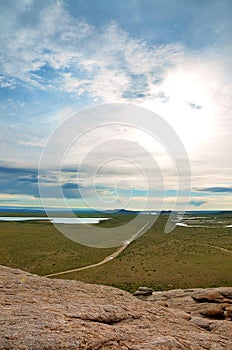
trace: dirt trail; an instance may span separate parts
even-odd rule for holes
[[[206,246],[212,248],[227,252],[232,254],[232,251],[230,250],[228,250],[224,248],[218,246],[206,244],[204,243],[195,243],[198,245]]]
[[[204,246],[215,249],[220,250],[225,252],[230,253],[232,254],[232,251],[222,247],[217,246],[204,243],[194,242],[194,244]],[[181,241],[177,239],[174,239],[169,241],[169,245],[173,242],[181,242]]]
[[[76,272],[92,268],[100,266],[114,259],[115,258],[125,250],[129,244],[137,238],[141,233],[144,230],[150,225],[150,222],[148,222],[137,232],[121,246],[112,254],[104,259],[98,263],[93,264],[86,266],[78,268],[67,270],[61,272],[49,274],[44,276],[45,277],[55,277],[61,275],[68,274],[66,273]]]

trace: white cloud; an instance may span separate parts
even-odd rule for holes
[[[194,186],[215,185],[221,182],[226,185],[230,180],[231,161],[230,150],[232,146],[230,131],[231,125],[232,94],[230,49],[221,49],[220,54],[211,47],[195,54],[179,43],[164,45],[150,45],[144,41],[132,37],[120,28],[114,21],[99,29],[94,27],[83,19],[73,17],[67,10],[62,1],[36,2],[29,0],[8,2],[1,9],[1,70],[3,75],[0,79],[0,83],[3,88],[12,88],[23,85],[30,89],[39,89],[48,92],[63,92],[78,98],[88,95],[91,101],[104,102],[129,102],[141,105],[158,113],[171,124],[181,138],[189,153],[193,171]],[[2,134],[3,153],[7,154],[11,162],[15,158],[35,158],[32,150],[23,151],[16,146],[39,146],[46,138],[36,135],[34,128],[27,132],[4,126]],[[74,113],[74,108],[66,106],[52,115],[50,111],[44,118],[56,124]],[[78,151],[81,156],[91,147],[94,136],[89,135],[82,143]],[[117,167],[111,166],[112,182],[118,182]],[[146,136],[138,141],[152,149],[152,144]],[[171,189],[176,184],[173,174],[167,181]],[[159,154],[159,159],[165,169],[170,169],[165,159]],[[101,182],[106,184],[109,179],[105,177]],[[103,132],[97,136],[104,141]],[[139,176],[135,185],[140,186]],[[28,137],[32,130],[35,136]],[[220,168],[216,173],[215,164]],[[10,112],[15,113],[15,108]],[[112,136],[109,131],[108,136]]]
[[[15,86],[18,78],[20,84],[31,86],[46,90],[63,91],[78,96],[88,94],[96,101],[111,102],[119,102],[128,101],[138,103],[143,103],[147,101],[159,111],[182,109],[180,120],[182,124],[183,114],[189,113],[193,119],[204,113],[204,120],[208,122],[208,116],[215,106],[225,113],[231,108],[231,87],[226,68],[230,64],[225,55],[214,56],[211,49],[209,53],[193,54],[180,44],[158,45],[149,45],[145,42],[131,37],[113,22],[100,29],[95,28],[82,19],[72,17],[61,1],[55,1],[34,6],[34,1],[23,1],[20,10],[16,7],[9,17],[9,8],[7,20],[3,18],[1,49],[2,57],[1,69],[5,77],[2,81],[2,87]],[[203,111],[190,111],[189,105],[202,107]],[[164,113],[164,118],[169,118],[168,113]],[[4,10],[1,16],[5,16]]]
[[[18,12],[14,12],[13,18],[8,18],[7,25],[2,27],[3,34],[1,43],[2,61],[2,72],[8,79],[8,83],[14,79],[19,79],[21,83],[45,89],[60,89],[67,92],[79,94],[88,93],[94,98],[101,98],[104,102],[124,100],[126,92],[128,99],[136,100],[143,90],[143,95],[150,94],[149,85],[151,80],[157,79],[166,67],[176,62],[183,53],[183,48],[179,45],[156,46],[149,48],[146,43],[129,37],[127,33],[121,30],[116,23],[110,23],[101,30],[97,30],[83,20],[72,17],[67,11],[61,1],[55,1],[47,4],[41,3],[36,12],[32,2],[30,7],[25,6]],[[54,74],[50,77],[44,77],[42,70],[50,68]],[[20,22],[22,14],[25,18],[25,23]],[[139,80],[141,85],[138,92],[136,88]],[[63,70],[70,69],[68,73]],[[7,82],[3,82],[6,87]]]

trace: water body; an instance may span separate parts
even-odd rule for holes
[[[0,217],[0,221],[39,221],[43,220],[44,221],[48,221],[57,224],[98,224],[100,221],[109,220],[109,218],[63,218],[59,217],[55,218],[39,217]]]
[[[223,221],[211,220],[200,220],[192,221],[195,219],[191,218],[189,219],[182,219],[184,220],[180,222],[176,222],[176,226],[193,227],[200,227],[213,228],[228,227],[232,227],[232,225],[226,225],[227,221],[228,220]]]

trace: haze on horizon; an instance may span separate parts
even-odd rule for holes
[[[232,160],[231,156],[232,64],[231,20],[232,4],[230,0],[182,1],[104,0],[99,2],[87,0],[51,0],[47,2],[33,0],[1,1],[0,8],[0,68],[0,117],[1,156],[0,161],[0,206],[15,206],[36,207],[41,205],[38,187],[38,168],[41,154],[51,133],[69,117],[86,108],[106,103],[124,103],[143,107],[158,114],[172,126],[185,146],[190,161],[192,174],[192,192],[188,210],[230,210],[232,189],[231,178]],[[176,185],[176,173],[165,150],[144,132],[128,129],[104,128],[90,132],[82,137],[75,149],[71,149],[64,161],[64,171],[62,175],[62,187],[70,207],[86,207],[79,190],[84,187],[86,196],[91,199],[92,189],[84,177],[77,176],[77,167],[84,155],[89,153],[94,140],[114,139],[115,132],[120,139],[134,141],[135,147],[118,149],[125,159],[131,157],[132,164],[120,159],[106,164],[97,180],[96,186],[98,194],[105,200],[106,206],[122,207],[126,203],[120,200],[120,194],[125,198],[132,196],[134,200],[128,204],[128,209],[139,209],[146,194],[146,185],[139,171],[135,171],[132,165],[140,158],[135,149],[137,144],[149,150],[161,167],[166,184],[164,209],[172,208],[177,194]],[[46,166],[46,173],[41,181],[46,185],[48,201],[52,207],[58,203],[53,189],[60,180],[59,170],[51,163]],[[161,183],[155,180],[149,184],[151,209],[157,210],[163,195]],[[91,172],[91,158],[87,157],[84,171]],[[152,178],[155,174],[148,161],[144,166]],[[108,115],[101,115],[101,123],[107,123]],[[113,106],[108,112],[112,115],[118,111]],[[57,144],[54,154],[55,159],[61,145]],[[184,202],[187,193],[187,189],[181,193]],[[114,149],[107,149],[108,154],[114,156]],[[100,161],[104,150],[100,149],[98,155]],[[128,189],[127,180],[132,185]],[[118,194],[119,200],[113,201]],[[157,203],[157,208],[152,204]]]

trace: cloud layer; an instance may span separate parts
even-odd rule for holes
[[[95,104],[109,102],[130,103],[140,105],[158,113],[174,128],[187,149],[191,161],[194,192],[199,199],[190,203],[193,207],[211,205],[207,194],[212,194],[211,200],[214,206],[217,199],[214,195],[224,194],[224,203],[228,207],[231,184],[231,158],[229,150],[232,146],[230,133],[232,104],[231,49],[229,33],[232,26],[228,16],[231,6],[230,1],[213,1],[197,6],[192,0],[187,7],[177,0],[172,2],[144,5],[142,1],[112,4],[112,10],[99,4],[106,17],[97,13],[98,22],[89,9],[86,14],[81,3],[61,0],[44,2],[29,0],[3,2],[0,13],[1,35],[0,41],[1,53],[0,61],[1,75],[0,131],[2,154],[0,161],[2,166],[1,177],[1,192],[5,195],[24,195],[38,197],[36,169],[41,152],[49,135],[61,121],[81,108]],[[167,157],[160,153],[160,147],[149,141],[149,137],[137,137],[137,142],[147,147],[163,167],[170,192],[176,185]],[[117,174],[118,168],[112,165],[101,179],[99,191],[109,194],[111,192],[110,182],[117,182],[122,174]],[[69,172],[63,184],[67,197],[79,194],[73,186],[72,172]],[[96,136],[89,134],[78,147],[79,156],[84,154]],[[53,169],[49,169],[48,194],[53,197],[52,182],[56,183],[57,179],[51,177]],[[137,190],[143,188],[138,175],[134,188]],[[128,21],[128,11],[131,11],[133,20]],[[102,121],[107,122],[108,116],[103,116]]]
[[[183,46],[179,44],[161,45],[154,45],[150,47],[146,42],[132,38],[114,22],[109,23],[102,28],[97,30],[83,19],[79,18],[73,18],[65,8],[64,4],[60,1],[39,4],[31,2],[23,2],[20,9],[16,7],[10,17],[2,13],[3,33],[1,43],[2,60],[1,65],[3,87],[13,88],[20,84],[28,87],[32,86],[44,90],[58,90],[78,96],[87,94],[94,98],[107,102],[131,100],[139,100],[158,94],[157,88],[167,68],[180,61],[184,52]]]

